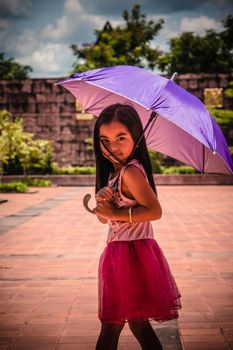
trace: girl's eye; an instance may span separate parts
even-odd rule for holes
[[[107,144],[106,143],[109,141],[106,139],[100,139],[101,143]]]
[[[124,137],[120,137],[116,140],[119,141],[124,141],[126,139]]]

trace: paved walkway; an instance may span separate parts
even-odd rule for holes
[[[8,202],[0,205],[0,350],[16,349],[21,350],[89,350],[94,349],[99,330],[99,322],[97,318],[97,269],[99,256],[105,244],[106,234],[106,226],[97,222],[95,217],[87,213],[82,206],[82,197],[87,192],[93,193],[93,188],[81,187],[60,187],[56,188],[40,188],[36,194],[0,194],[1,199],[7,198]],[[153,324],[164,346],[164,350],[181,350],[180,339],[185,350],[226,350],[233,349],[233,228],[233,186],[159,186],[158,191],[164,213],[162,219],[153,223],[156,234],[156,238],[166,255],[181,291],[183,308],[178,322],[179,334],[175,320],[161,325]],[[135,350],[140,349],[126,325],[123,331],[118,350]]]

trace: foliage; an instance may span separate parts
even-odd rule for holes
[[[197,171],[193,168],[189,166],[185,165],[181,165],[179,166],[171,166],[167,168],[163,167],[162,168],[162,173],[165,174],[190,174],[197,173]]]
[[[232,110],[228,110],[220,109],[208,108],[209,112],[219,125],[229,143],[231,144],[232,143],[232,139],[229,138],[229,134],[228,136],[230,130],[233,130],[233,112]]]
[[[95,167],[89,166],[66,166],[60,167],[56,164],[58,163],[52,163],[52,173],[58,175],[80,175],[95,174],[96,170],[95,171]]]
[[[26,65],[26,66],[18,64],[13,58],[7,59],[4,57],[4,53],[0,52],[0,79],[27,79],[29,74],[29,73],[33,71],[31,67]]]
[[[1,183],[0,186],[0,192],[5,192],[3,193],[10,192],[22,192],[20,193],[27,192],[28,190],[28,186],[20,181],[11,181],[13,182],[5,183]]]
[[[8,174],[39,174],[51,172],[52,154],[52,145],[50,141],[42,140],[33,140],[33,134],[24,131],[23,126],[22,119],[18,118],[14,120],[9,112],[2,110],[4,111],[0,111],[0,157],[1,161],[0,165],[1,169],[1,173]]]
[[[159,154],[153,150],[149,149],[151,150],[148,150],[151,162],[152,168],[152,173],[160,173],[162,172],[161,163],[159,158]]]
[[[51,180],[36,179],[32,179],[26,178],[28,179],[24,179],[20,180],[20,182],[28,186],[37,187],[47,187],[51,186],[52,183]]]
[[[91,151],[93,151],[94,150],[93,145],[93,138],[87,138],[84,140],[86,145],[86,150]]]
[[[229,86],[224,92],[225,96],[230,97],[228,98],[233,98],[233,81],[231,81],[230,83],[229,81]]]
[[[230,153],[233,159],[233,146],[230,146],[229,149]]]
[[[158,67],[163,71],[170,75],[176,71],[180,74],[189,73],[228,73],[233,71],[232,61],[233,63],[233,16],[228,14],[228,17],[222,21],[224,29],[223,31],[219,33],[213,30],[207,30],[205,35],[202,37],[191,32],[184,32],[177,36],[170,39],[169,41],[170,47],[170,51],[160,56]]]
[[[145,67],[147,66],[152,69],[154,68],[159,55],[158,49],[149,47],[150,42],[158,33],[162,27],[164,21],[161,18],[156,24],[153,20],[147,21],[146,19],[146,15],[141,13],[140,5],[135,5],[130,13],[125,10],[122,15],[124,22],[124,26],[117,26],[113,28],[108,21],[104,29],[95,31],[96,41],[94,45],[87,45],[81,48],[74,45],[71,46],[73,52],[77,59],[73,66],[74,67],[73,72],[79,72],[100,67],[106,67],[116,65],[133,65],[141,67]]]

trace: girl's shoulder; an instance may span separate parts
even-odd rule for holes
[[[121,174],[119,175],[123,176],[126,170],[132,167],[136,167],[136,168],[140,169],[144,176],[147,177],[146,174],[145,170],[142,164],[136,159],[133,159],[121,169]]]

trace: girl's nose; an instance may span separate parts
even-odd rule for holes
[[[116,150],[118,149],[118,146],[116,142],[111,142],[110,146],[110,150],[113,150],[111,151]]]

